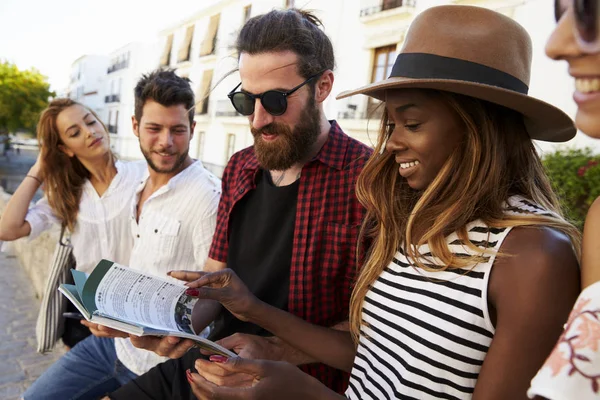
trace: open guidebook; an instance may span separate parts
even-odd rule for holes
[[[101,260],[90,275],[76,270],[72,270],[75,285],[61,284],[58,290],[74,304],[86,320],[137,336],[151,335],[160,336],[174,336],[194,340],[197,346],[213,353],[231,357],[236,355],[219,345],[196,334],[192,325],[192,309],[198,299],[185,294],[186,286],[159,277],[146,274],[107,260]]]

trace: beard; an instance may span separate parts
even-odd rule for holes
[[[151,150],[147,150],[142,147],[140,142],[140,149],[149,167],[154,171],[158,173],[171,173],[179,170],[187,158],[189,150],[189,147],[184,151],[180,153],[169,153],[172,154],[178,154],[173,164],[167,167],[161,167],[155,164],[150,155],[154,152]]]
[[[300,114],[299,121],[293,130],[286,124],[274,122],[260,129],[250,128],[254,139],[254,148],[257,159],[261,167],[267,170],[283,171],[288,169],[298,162],[303,161],[312,149],[312,145],[316,142],[320,132],[320,116],[314,98],[310,97],[305,107]],[[269,142],[262,139],[262,133],[269,135],[278,135],[274,142]]]

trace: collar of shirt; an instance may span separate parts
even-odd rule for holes
[[[128,170],[124,167],[122,162],[117,160],[115,163],[115,167],[117,171],[117,173],[112,180],[104,193],[100,197],[96,190],[93,186],[89,178],[85,180],[84,187],[84,191],[93,199],[98,200],[102,198],[110,195],[111,193],[119,188],[120,183],[124,181],[127,177]]]
[[[198,167],[202,167],[202,164],[200,160],[196,160],[186,168],[170,179],[164,186],[160,187],[157,191],[152,194],[148,200],[152,198],[156,197],[165,193],[172,189],[178,182],[194,172]],[[135,197],[137,198],[146,185],[149,178],[149,171],[147,168],[139,184],[136,189]]]

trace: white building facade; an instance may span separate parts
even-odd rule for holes
[[[102,100],[105,106],[102,118],[108,128],[111,138],[111,149],[122,159],[138,159],[142,157],[137,137],[133,135],[131,117],[134,113],[134,88],[137,82],[143,74],[151,71],[156,68],[158,61],[158,53],[155,42],[144,43],[136,42],[125,45],[109,54],[109,62],[105,71],[104,86],[104,96]]]
[[[174,68],[179,75],[190,79],[195,90],[197,103],[195,113],[196,127],[190,149],[191,156],[202,160],[218,176],[233,153],[253,144],[247,118],[237,115],[226,94],[239,83],[239,73],[233,72],[237,66],[234,42],[239,30],[250,17],[275,9],[304,5],[290,0],[223,0],[206,5],[196,13],[158,33],[156,45],[130,44],[112,53],[106,60],[98,59],[100,64],[105,63],[105,82],[100,104],[94,103],[94,107],[104,107],[103,117],[111,132],[113,148],[123,159],[141,158],[137,140],[131,131],[130,117],[133,113],[133,88],[142,73],[161,67]],[[336,119],[348,134],[370,145],[374,144],[378,134],[381,109],[376,102],[362,95],[338,101],[334,98],[341,91],[384,79],[388,76],[403,42],[406,31],[416,15],[429,7],[446,4],[476,5],[496,10],[518,21],[528,30],[533,40],[533,71],[530,94],[556,105],[573,117],[576,110],[572,97],[573,82],[566,72],[566,66],[548,59],[544,53],[545,42],[555,24],[552,5],[546,0],[313,0],[307,5],[322,21],[334,47],[336,58],[335,81],[333,92],[323,106],[329,119]],[[92,92],[78,88],[89,86],[75,79],[71,93],[83,94],[86,100],[93,100]],[[568,146],[594,145],[600,151],[599,145],[579,134]],[[73,76],[80,76],[76,66],[87,67],[90,55],[75,61]],[[542,152],[554,150],[557,145],[540,143]]]
[[[85,55],[72,62],[69,84],[65,91],[65,96],[77,101],[85,105],[96,112],[101,117],[103,116],[104,106],[104,79],[108,62],[108,57],[103,55]]]
[[[552,63],[550,76],[535,72],[530,86],[530,94],[557,105],[573,116],[576,108],[570,99],[572,92],[572,82],[560,64],[547,59],[544,53],[545,41],[554,25],[551,5],[543,0],[312,0],[309,6],[323,22],[326,32],[332,41],[336,56],[335,83],[333,93],[324,105],[326,114],[330,119],[336,119],[348,134],[370,145],[374,144],[378,133],[381,109],[376,102],[360,95],[336,102],[335,97],[339,92],[386,78],[403,43],[405,33],[415,16],[428,7],[445,4],[475,5],[490,8],[517,20],[530,32],[534,43],[534,71],[542,64],[546,70]],[[294,1],[264,1],[225,0],[204,8],[192,17],[161,32],[158,45],[162,48],[160,65],[177,69],[177,74],[190,78],[195,86],[199,105],[196,110],[196,130],[191,149],[192,156],[201,159],[218,174],[233,153],[253,143],[246,118],[236,115],[226,95],[240,80],[236,72],[222,79],[238,65],[233,43],[240,28],[249,17],[267,12],[272,9],[293,6]],[[579,135],[569,145],[581,146],[592,144]],[[560,90],[548,90],[548,82],[562,81]],[[556,146],[541,143],[541,149],[547,151],[554,150]],[[540,15],[547,19],[540,25]]]

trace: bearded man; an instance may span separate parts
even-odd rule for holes
[[[359,227],[366,212],[355,196],[355,182],[371,152],[370,148],[346,135],[335,121],[326,119],[322,105],[331,92],[334,80],[334,55],[331,42],[320,27],[320,21],[310,13],[294,9],[276,10],[250,19],[241,30],[237,40],[238,62],[241,81],[228,95],[237,112],[248,117],[255,144],[233,155],[224,172],[215,234],[204,271],[212,272],[228,268],[234,271],[258,298],[314,324],[342,329],[347,326],[351,288],[357,269],[357,247]],[[260,327],[237,319],[216,302],[200,300],[194,310],[194,320],[201,315],[203,320],[216,319],[210,337],[244,357],[285,360],[293,363],[342,394],[347,385],[347,374],[314,361]],[[196,370],[207,379],[232,386],[250,384],[248,376],[220,377],[211,362],[204,359],[197,349],[192,349],[181,358],[167,361],[110,395],[111,399],[142,398],[194,399],[184,375],[190,370]],[[133,344],[173,358],[184,354],[188,348],[174,339],[141,338]],[[190,272],[172,272],[171,276],[186,280],[196,280],[202,273]]]

